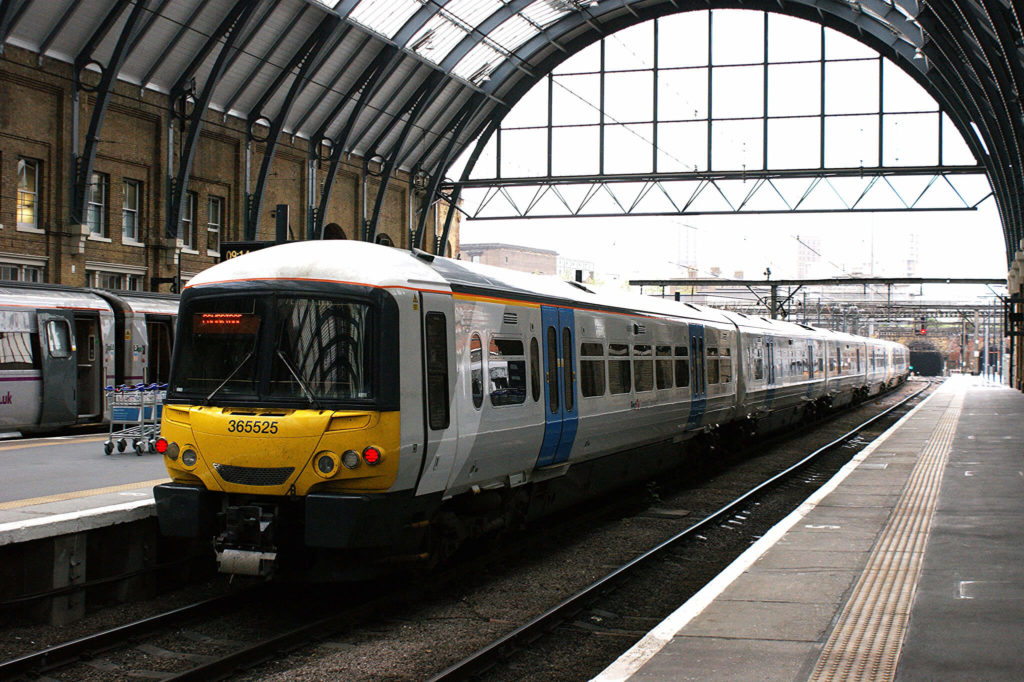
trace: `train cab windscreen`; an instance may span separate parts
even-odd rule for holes
[[[183,303],[179,339],[171,384],[173,397],[214,401],[218,400],[268,401],[284,405],[320,407],[335,406],[339,403],[364,403],[374,398],[372,387],[373,347],[370,338],[373,310],[368,303],[322,297],[267,295],[263,296],[201,298]]]

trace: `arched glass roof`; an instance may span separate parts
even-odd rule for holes
[[[148,93],[185,94],[212,86],[209,109],[252,121],[281,119],[281,133],[344,147],[345,151],[393,159],[395,167],[432,174],[444,173],[453,158],[496,125],[516,101],[558,64],[607,34],[659,16],[708,7],[759,9],[796,16],[822,23],[866,43],[912,75],[946,111],[988,173],[1001,214],[1009,260],[1023,236],[1024,116],[1019,85],[1024,76],[1024,34],[1020,15],[1011,0],[804,0],[725,0],[699,3],[688,0],[123,0],[7,0],[0,5],[0,39],[52,59],[79,64],[81,71],[108,66],[133,7],[143,2],[144,16],[134,25],[116,77]],[[245,18],[244,28],[219,73],[215,67],[226,21],[235,13]]]

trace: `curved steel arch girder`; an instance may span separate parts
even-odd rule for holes
[[[1009,241],[1017,232],[1020,214],[1013,187],[1020,187],[1019,179],[1004,176],[1007,160],[1000,142],[1006,138],[1006,118],[994,130],[988,122],[993,114],[985,110],[985,104],[991,105],[991,95],[980,78],[966,78],[956,67],[960,66],[959,57],[949,58],[951,50],[943,51],[944,59],[930,61],[930,68],[925,71],[913,42],[899,38],[877,21],[844,5],[823,0],[821,4],[787,3],[780,8],[760,4],[757,9],[790,15],[828,26],[865,43],[900,66],[930,93],[935,95],[975,154],[986,166],[1001,212],[1005,235]],[[535,37],[519,48],[523,58],[533,55],[532,67],[542,76],[528,77],[507,62],[496,70],[486,88],[492,94],[498,94],[507,107],[493,105],[478,122],[468,140],[477,139],[477,145],[463,174],[463,179],[467,178],[484,146],[506,113],[537,81],[569,56],[553,53],[536,58],[545,48],[547,42]],[[602,31],[583,29],[590,22],[571,17],[571,30],[579,31],[570,42],[562,44],[573,54],[609,33],[662,16],[681,12],[676,6],[668,2],[639,9],[633,14],[620,14],[601,25]],[[970,103],[961,108],[950,106],[951,89],[940,90],[933,80],[941,71],[943,80],[960,81],[970,92]],[[997,154],[997,159],[988,159],[980,145],[973,141],[972,120],[981,129],[989,145],[989,156]],[[729,0],[692,9],[752,8],[751,3]],[[1019,164],[1009,163],[1013,176],[1018,176]],[[865,32],[865,22],[875,30]],[[949,109],[959,110],[961,115],[953,115]],[[970,80],[975,80],[976,88],[971,87]],[[1011,129],[1010,136],[1020,134]]]

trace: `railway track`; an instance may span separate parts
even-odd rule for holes
[[[275,633],[226,644],[223,651],[195,654],[180,653],[173,662],[164,660],[165,679],[184,680],[222,679],[253,670],[273,658],[336,636],[379,614],[398,611],[403,604],[417,603],[472,575],[530,550],[524,545],[545,543],[545,539],[533,537],[493,553],[396,589],[384,590],[368,589],[339,606],[309,610],[310,617],[294,627],[282,626]],[[435,679],[458,679],[475,676],[494,666],[496,661],[509,657],[511,651],[542,636],[543,632],[585,611],[597,596],[615,587],[642,566],[655,562],[667,549],[683,543],[749,504],[756,496],[806,470],[823,453],[850,442],[856,435],[921,393],[917,392],[822,448],[790,468],[721,507],[695,524],[553,607],[540,616],[495,641],[437,675]],[[272,612],[276,601],[282,598],[266,585],[256,589],[211,599],[89,636],[0,664],[0,679],[35,676],[106,656],[120,648],[136,647],[140,641],[151,641],[200,619],[214,619],[264,601]],[[622,513],[621,509],[593,506],[589,522]]]
[[[692,541],[754,502],[767,491],[804,473],[824,455],[858,438],[867,428],[903,407],[927,390],[925,386],[831,442],[819,448],[783,471],[762,482],[674,536],[589,585],[525,624],[483,647],[432,677],[431,682],[472,679],[486,673],[492,678],[495,666],[512,659],[517,651],[527,645],[535,646],[538,641],[555,630],[558,626],[586,611],[593,612],[602,610],[595,604],[610,591],[616,589],[636,573],[654,562],[661,560],[668,552],[684,543]]]

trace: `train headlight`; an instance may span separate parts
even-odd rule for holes
[[[354,469],[359,466],[360,460],[359,453],[353,450],[349,450],[344,452],[341,459],[342,464],[349,469]]]
[[[181,455],[181,461],[183,465],[190,468],[196,465],[198,457],[196,451],[190,448],[186,448]]]
[[[362,456],[365,462],[371,466],[379,464],[382,459],[382,454],[380,450],[373,446],[369,446],[364,449]]]
[[[322,451],[315,456],[315,469],[317,474],[324,478],[330,478],[336,474],[338,467],[338,456],[332,452],[326,451]]]

